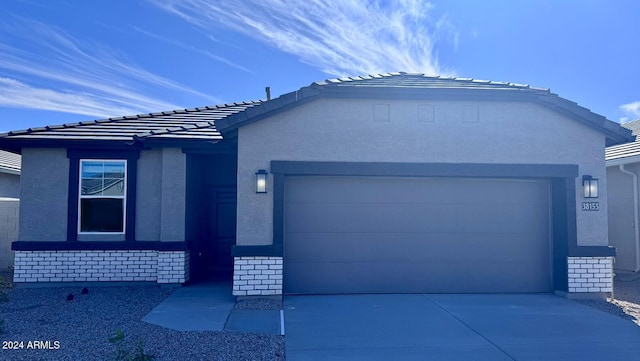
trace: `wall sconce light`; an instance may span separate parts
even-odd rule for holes
[[[591,175],[583,175],[582,180],[584,192],[584,197],[587,198],[598,198],[598,179],[593,178]]]
[[[255,173],[256,175],[256,193],[267,193],[267,174],[268,174],[264,169],[260,169]]]

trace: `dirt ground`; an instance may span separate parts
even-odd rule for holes
[[[603,300],[581,300],[577,302],[596,308],[634,322],[640,326],[640,274],[633,275],[631,274],[619,274],[614,279],[614,290],[613,299]]]
[[[640,275],[625,275],[627,276],[620,275],[615,278],[614,299],[610,301],[610,302],[622,309],[625,314],[633,319],[636,324],[640,325]]]

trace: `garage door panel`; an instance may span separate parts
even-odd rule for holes
[[[481,233],[535,233],[540,231],[539,224],[545,220],[544,207],[538,206],[537,212],[521,212],[522,207],[535,208],[529,204],[493,204],[489,205],[475,204],[408,204],[380,203],[376,204],[338,203],[287,203],[286,220],[287,227],[290,232],[396,232],[401,233],[407,231],[429,233],[456,232]],[[533,221],[531,217],[538,217]]]
[[[300,262],[349,262],[404,261],[423,261],[470,262],[479,257],[492,257],[496,249],[500,249],[504,258],[518,258],[525,262],[532,260],[534,264],[542,258],[549,257],[549,246],[534,241],[540,238],[536,235],[514,234],[507,238],[502,235],[486,234],[464,237],[454,233],[432,235],[426,238],[423,234],[409,233],[401,235],[385,233],[333,233],[329,234],[313,233],[305,234],[289,234],[288,242],[286,246],[286,255],[288,259],[294,259]],[[461,252],[461,249],[473,249],[475,252]],[[521,245],[515,248],[512,243]]]
[[[289,278],[284,291],[288,293],[316,294],[329,293],[485,293],[489,290],[498,290],[502,293],[548,292],[547,282],[542,275],[533,273],[515,262],[510,264],[499,264],[492,268],[487,268],[483,262],[459,265],[452,268],[451,264],[446,262],[386,262],[364,263],[343,263],[336,267],[336,263],[293,263],[286,265],[290,268],[287,273]],[[501,270],[505,267],[513,268],[513,272],[506,274]],[[297,285],[293,289],[290,285]]]
[[[284,289],[288,293],[348,293],[435,292],[467,293],[484,292],[547,292],[551,290],[551,258],[549,234],[549,186],[547,181],[491,179],[358,177],[288,177],[285,186],[285,241]]]
[[[357,186],[343,182],[345,178],[355,179],[355,177],[343,177],[320,176],[316,177],[287,177],[287,202],[293,200],[301,202],[319,203],[326,202],[353,203],[438,203],[442,204],[461,203],[478,203],[482,204],[501,203],[520,204],[524,203],[547,204],[547,200],[536,198],[540,193],[546,191],[547,185],[543,182],[535,180],[512,180],[490,179],[460,178],[410,178],[388,177],[358,177]],[[501,189],[502,198],[494,198],[496,185]],[[438,188],[438,192],[433,192],[434,188]],[[399,182],[402,186],[398,187]]]

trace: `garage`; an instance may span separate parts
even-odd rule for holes
[[[515,293],[552,292],[552,283],[550,224],[550,185],[547,179],[461,178],[438,177],[320,176],[286,176],[284,193],[284,292],[290,294],[361,293]]]

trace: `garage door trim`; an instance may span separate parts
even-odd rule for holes
[[[324,162],[302,161],[271,161],[271,172],[275,174],[298,175],[339,175],[358,176],[433,177],[467,177],[480,178],[484,177],[497,178],[540,178],[565,177],[575,178],[578,174],[578,166],[561,164],[502,164],[480,163],[407,163],[385,162]]]
[[[543,178],[551,180],[552,194],[552,238],[554,291],[567,291],[567,255],[577,248],[576,215],[576,188],[575,179],[578,175],[578,166],[573,164],[494,164],[472,163],[395,163],[373,162],[324,162],[302,161],[281,161],[273,160],[270,169],[273,176],[273,247],[282,251],[284,242],[285,190],[285,177],[296,175],[328,175],[416,177],[459,177],[488,178]]]

